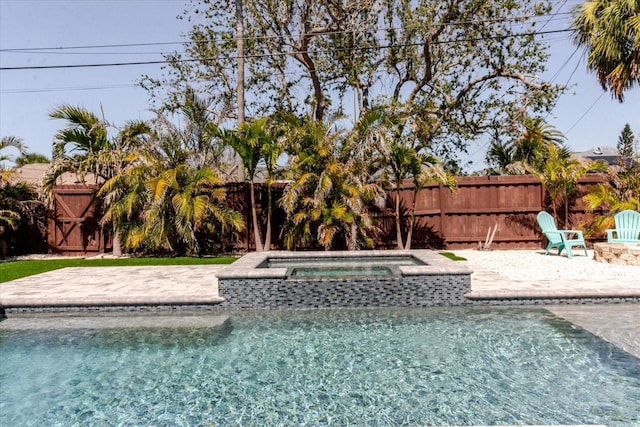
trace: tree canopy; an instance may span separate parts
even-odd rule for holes
[[[466,148],[467,143],[490,129],[500,128],[507,135],[515,116],[524,110],[532,112],[546,111],[553,106],[560,88],[540,80],[547,57],[546,46],[536,38],[534,17],[549,12],[551,2],[503,1],[366,0],[346,3],[327,0],[302,0],[295,2],[258,0],[244,3],[244,58],[247,69],[245,85],[249,116],[264,116],[283,109],[319,121],[347,110],[357,117],[378,106],[413,117],[409,131],[417,135],[421,147],[447,161]],[[187,84],[212,97],[213,113],[219,122],[235,120],[237,62],[235,33],[236,13],[234,0],[206,1],[194,1],[182,18],[194,22],[182,52],[170,54],[164,75],[159,77],[146,76],[140,83],[165,104],[174,107]]]

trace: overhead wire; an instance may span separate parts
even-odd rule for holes
[[[154,42],[140,43],[101,44],[91,45],[65,46],[33,47],[11,48],[0,48],[0,53],[28,53],[36,51],[64,51],[68,50],[116,48],[121,47],[132,47],[195,44],[224,41],[224,34],[231,37],[235,40],[235,34],[219,32],[219,38],[200,41],[189,40],[185,41]],[[540,18],[547,15],[523,15],[519,16],[480,20],[454,21],[450,22],[433,24],[430,26],[446,26],[467,25],[487,23],[512,22],[524,22],[528,20]],[[423,27],[417,24],[412,26],[403,27],[375,28],[368,32],[377,32],[418,29]],[[269,39],[278,39],[286,37],[282,35],[260,36],[248,35],[241,37],[244,41],[255,41]],[[359,32],[359,30],[335,30],[333,31],[323,31],[321,35],[334,35],[354,33]],[[302,34],[295,34],[287,36],[290,38],[299,38]],[[550,14],[549,20],[554,19],[558,14]]]
[[[194,59],[182,59],[146,61],[117,62],[113,63],[75,64],[33,66],[4,67],[0,67],[0,71],[34,70],[55,69],[89,68],[104,67],[165,64],[173,61],[179,63],[213,61],[238,58],[235,56],[222,56],[217,57]],[[425,43],[421,42],[382,45],[376,46],[360,46],[331,49],[281,52],[266,53],[260,54],[244,55],[245,59],[268,57],[289,56],[299,54],[311,54],[330,53],[338,51],[348,52],[352,51],[375,50],[403,47],[421,46]],[[432,42],[433,45],[437,45],[462,42],[471,43],[486,40],[502,40],[511,38],[563,33],[571,31],[570,29],[560,29],[541,32],[535,31],[531,32],[465,39],[461,39],[437,41]]]

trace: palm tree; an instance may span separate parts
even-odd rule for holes
[[[541,169],[531,167],[527,164],[527,170],[539,179],[541,183],[550,196],[554,217],[557,217],[557,206],[561,204],[564,206],[564,220],[565,228],[570,228],[569,217],[569,206],[571,198],[576,195],[578,180],[590,171],[606,168],[606,164],[601,161],[594,161],[586,162],[572,158],[568,158],[563,154],[562,149],[554,145],[550,144],[547,148],[548,152],[547,158]]]
[[[509,165],[515,162],[513,148],[511,144],[496,139],[492,141],[486,156],[485,160],[491,169],[489,170],[491,174],[497,173],[498,174],[507,174]]]
[[[396,228],[396,248],[401,249],[410,249],[415,221],[416,203],[418,195],[428,182],[440,182],[446,185],[451,189],[455,186],[455,182],[445,170],[440,160],[420,149],[420,145],[411,118],[402,114],[388,113],[379,109],[375,109],[364,114],[356,125],[357,146],[363,146],[362,141],[373,140],[369,143],[365,143],[364,147],[372,146],[375,152],[366,159],[374,171],[373,176],[380,172],[378,182],[383,187],[391,186],[394,191],[394,216]],[[402,238],[402,225],[401,196],[403,189],[403,184],[405,179],[411,179],[413,184],[412,197],[406,239]]]
[[[199,164],[200,154],[191,149],[183,131],[160,115],[150,139],[144,141],[139,148],[129,154],[129,163],[116,175],[102,185],[99,194],[103,196],[106,209],[104,219],[123,224],[123,245],[130,250],[166,251],[200,255],[202,250],[199,234],[207,230],[225,233],[228,229],[239,231],[243,228],[243,221],[239,214],[225,206],[223,182],[218,173],[211,167]]]
[[[45,189],[51,190],[60,176],[67,171],[76,172],[83,180],[88,173],[93,175],[96,184],[110,179],[119,173],[127,162],[126,157],[129,152],[141,142],[149,132],[149,126],[144,121],[130,121],[118,133],[116,137],[110,138],[108,134],[109,124],[84,108],[64,105],[51,112],[50,117],[67,121],[67,127],[59,130],[55,137],[53,148],[53,163],[45,178]],[[113,222],[113,256],[121,256],[120,236],[118,224]]]
[[[548,148],[552,146],[563,148],[556,154],[569,157],[570,153],[563,145],[565,138],[563,134],[554,127],[546,123],[542,117],[526,117],[523,121],[523,131],[520,137],[513,141],[511,147],[513,151],[513,161],[525,163],[537,170],[543,168],[549,154]]]
[[[596,73],[598,79],[604,90],[610,91],[615,98],[622,102],[624,98],[624,91],[640,83],[640,3],[636,0],[591,0],[577,6],[574,10],[573,30],[575,43],[587,51],[587,67]]]
[[[6,168],[0,163],[0,237],[2,237],[6,229],[16,229],[21,218],[20,206],[12,202],[14,198],[9,196],[9,192],[12,187],[9,181],[10,176],[16,171],[12,168]],[[21,138],[13,136],[5,136],[0,139],[0,162],[10,160],[10,156],[1,152],[8,148],[15,148],[20,154],[24,153],[25,147]],[[4,247],[4,240],[0,240],[0,244]]]
[[[373,240],[370,234],[377,230],[368,208],[369,203],[381,204],[384,200],[377,184],[369,180],[362,150],[356,145],[356,140],[348,138],[344,130],[336,128],[335,122],[318,122],[304,121],[301,125],[290,134],[288,140],[288,150],[291,154],[288,176],[292,181],[286,187],[280,203],[287,215],[284,231],[285,245],[290,249],[300,244],[318,244],[328,250],[336,246],[344,246],[351,250],[373,246]]]
[[[46,156],[42,154],[36,153],[25,153],[18,157],[15,161],[16,167],[21,167],[28,164],[45,163],[49,163],[50,159]]]
[[[9,155],[1,153],[2,151],[8,148],[12,147],[16,149],[21,155],[25,152],[26,148],[21,138],[14,136],[5,136],[0,139],[0,163],[11,159],[10,158]]]
[[[235,151],[240,158],[244,168],[246,180],[249,182],[252,223],[254,232],[254,239],[256,247],[256,251],[260,252],[264,250],[257,214],[257,209],[255,197],[255,177],[258,164],[262,158],[263,146],[269,145],[271,137],[267,129],[267,118],[262,118],[241,124],[237,130],[229,131],[222,131],[223,138]]]
[[[614,214],[623,210],[635,210],[640,212],[640,172],[637,165],[632,165],[628,169],[608,168],[607,178],[604,182],[597,184],[590,189],[588,194],[583,197],[588,211],[602,210],[602,214],[595,218],[594,224],[596,231],[600,233],[605,229],[610,228],[614,228]]]

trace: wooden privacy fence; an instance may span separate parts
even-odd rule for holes
[[[447,187],[430,183],[419,192],[416,202],[416,223],[413,234],[412,248],[474,248],[486,240],[488,231],[496,228],[491,248],[499,249],[520,248],[538,248],[543,246],[543,238],[537,227],[536,216],[539,211],[546,209],[550,211],[548,197],[538,180],[530,175],[517,176],[458,177],[458,190],[452,193]],[[57,186],[54,190],[55,203],[49,223],[49,246],[51,252],[67,254],[82,254],[99,253],[110,250],[110,240],[99,225],[99,213],[93,201],[94,188],[89,186]],[[244,184],[229,184],[227,188],[227,203],[243,215],[247,226],[235,248],[238,252],[254,250],[248,186]],[[388,208],[376,215],[381,231],[376,240],[376,248],[392,248],[396,246],[392,199],[395,194],[389,193]],[[564,210],[561,206],[558,212],[558,227],[575,227],[592,219],[594,214],[586,212],[582,199],[578,196],[570,205],[570,225],[563,224]],[[284,212],[276,207],[274,211],[272,236],[274,249],[283,249],[280,232],[284,219]],[[264,228],[266,221],[266,186],[257,185],[258,214]],[[402,208],[406,219],[409,214],[413,189],[410,181],[406,181],[402,194]],[[579,194],[585,194],[590,186],[602,181],[602,175],[590,175],[580,181],[578,188]],[[274,201],[279,198],[285,185],[279,183],[274,189]],[[403,236],[406,232],[406,222],[403,226]]]
[[[430,184],[421,190],[416,201],[416,222],[412,247],[457,248],[471,248],[478,247],[478,243],[486,240],[488,231],[497,226],[491,248],[538,248],[544,243],[536,222],[536,216],[539,211],[549,209],[548,197],[541,184],[535,177],[527,175],[510,176],[458,177],[458,191],[452,192],[442,185]],[[570,205],[570,223],[567,227],[574,227],[593,218],[593,214],[587,213],[580,197],[576,197]],[[590,175],[581,180],[578,186],[578,194],[585,194],[590,186],[602,181],[601,175]],[[413,189],[408,182],[403,194],[403,206],[409,206]],[[387,238],[380,242],[384,246],[395,245],[395,235],[391,229],[392,234],[387,233]],[[394,226],[392,213],[387,213],[384,218],[385,229]],[[564,208],[558,210],[558,227],[563,226]]]

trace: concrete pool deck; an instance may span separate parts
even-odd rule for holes
[[[205,305],[218,304],[224,300],[219,296],[216,273],[225,267],[224,265],[195,265],[183,266],[107,267],[65,268],[7,282],[0,284],[0,308],[21,307],[113,306],[140,305]],[[601,277],[578,281],[528,280],[514,280],[472,264],[468,264],[474,271],[471,277],[471,292],[467,297],[477,300],[518,300],[555,298],[640,299],[640,278],[628,279]]]
[[[78,311],[77,307],[99,311],[109,306],[125,312],[130,307],[159,307],[163,310],[180,307],[214,307],[224,300],[219,296],[216,273],[226,266],[220,265],[189,266],[65,268],[0,284],[0,310],[6,308],[8,317],[23,311],[27,315],[39,307],[47,307],[52,311]],[[636,303],[630,304],[564,305],[557,304],[543,306],[553,313],[562,317],[640,358],[640,278],[626,278],[597,276],[587,280],[514,280],[470,263],[468,264],[474,271],[471,277],[471,292],[469,296],[475,298],[516,300],[523,305],[527,304],[527,299],[600,297],[604,303],[609,297],[622,303],[621,298],[633,299]]]

